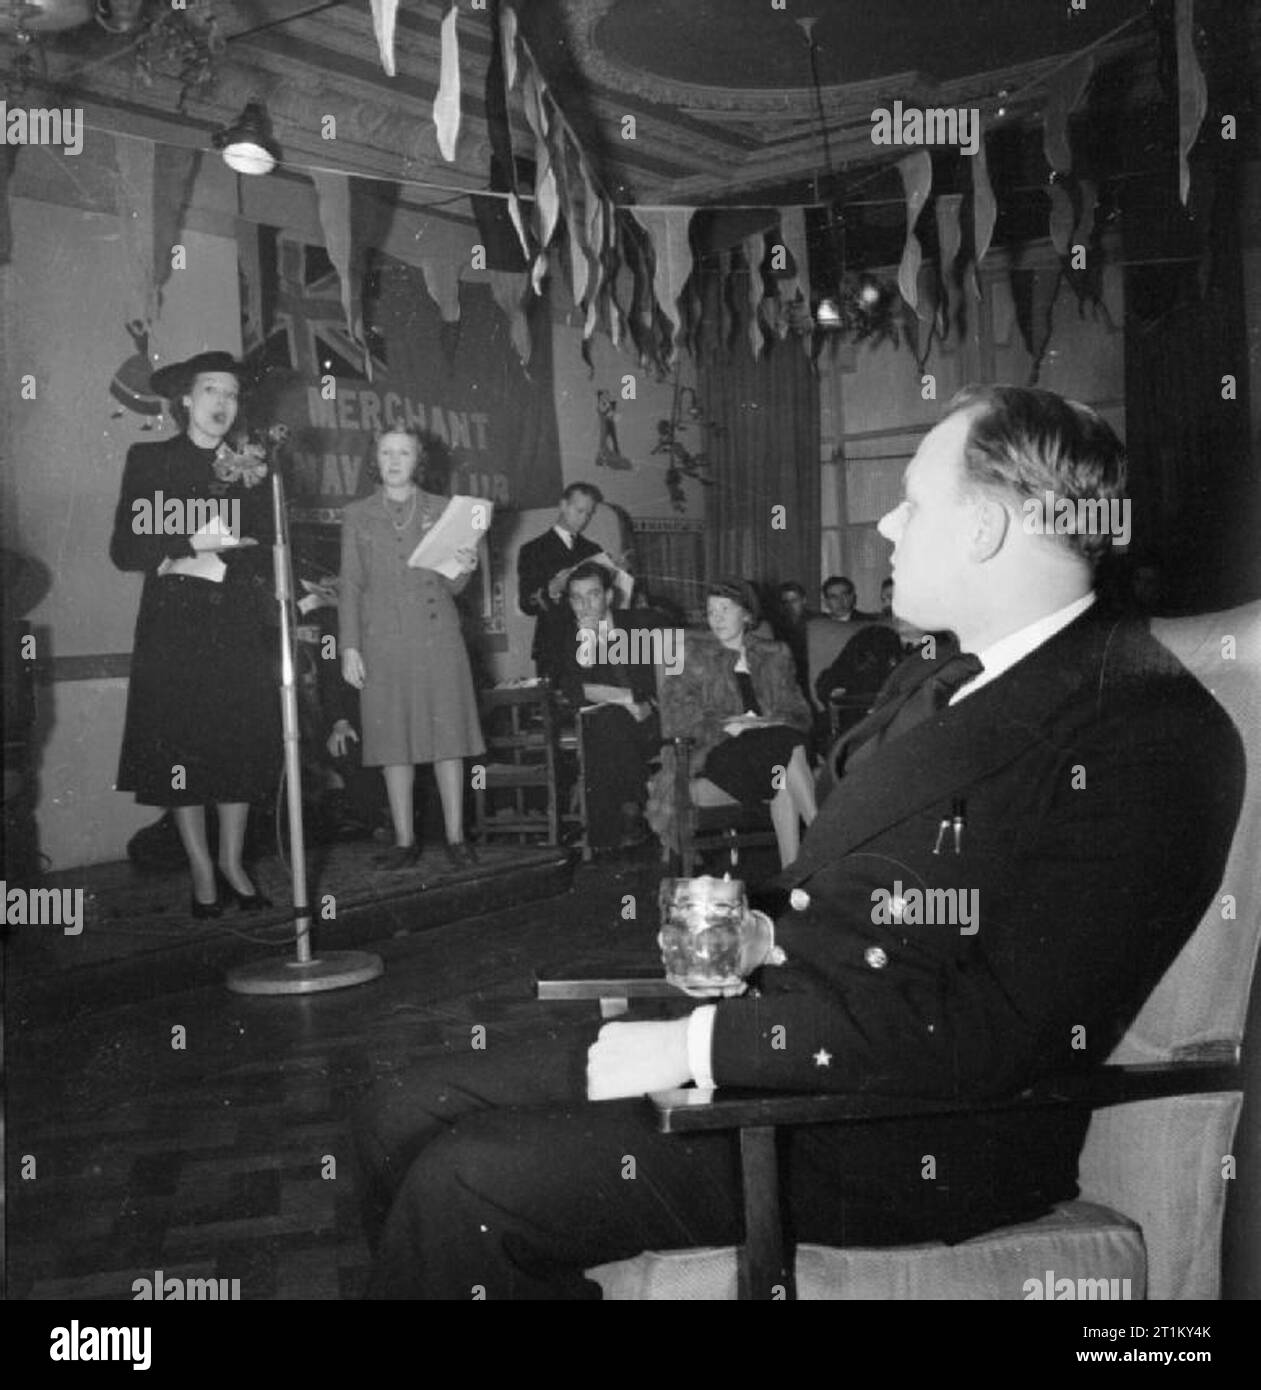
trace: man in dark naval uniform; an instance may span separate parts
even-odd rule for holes
[[[562,494],[558,519],[547,532],[522,546],[517,559],[518,603],[522,612],[537,619],[530,653],[538,675],[558,681],[571,622],[565,586],[572,569],[602,552],[599,546],[582,535],[602,497],[598,489],[587,483],[573,483]]]
[[[1049,534],[1025,526],[1024,501],[1049,491],[1077,502],[1118,497],[1124,485],[1123,447],[1097,413],[1045,391],[991,386],[964,393],[922,442],[906,471],[904,500],[879,523],[893,547],[897,613],[923,629],[955,631],[960,651],[932,660],[912,655],[835,752],[838,780],[779,885],[788,900],[773,929],[785,963],[761,966],[747,995],[690,1006],[679,1016],[580,1027],[541,1005],[537,1045],[510,1040],[440,1059],[380,1084],[360,1133],[369,1197],[388,1205],[372,1291],[390,1297],[598,1298],[583,1270],[648,1249],[734,1244],[743,1237],[736,1138],[725,1134],[659,1135],[642,1094],[688,1084],[974,1099],[1012,1095],[1046,1075],[1100,1066],[1213,900],[1242,800],[1243,758],[1239,734],[1209,693],[1138,622],[1100,612],[1092,572],[1109,536]],[[965,1238],[1040,1214],[1074,1194],[1087,1112],[1051,1108],[796,1129],[783,1134],[788,1222],[797,1241],[867,1246]],[[925,921],[925,902],[952,910]]]

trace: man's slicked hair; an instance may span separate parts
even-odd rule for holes
[[[966,386],[948,402],[946,416],[968,409],[971,415],[964,451],[964,488],[1005,494],[1009,498],[1045,500],[1046,493],[1071,502],[1075,518],[1078,500],[1108,502],[1122,496],[1126,479],[1125,448],[1109,424],[1095,410],[1046,390],[1004,385]],[[1094,566],[1111,545],[1112,535],[1092,530],[1084,533],[1064,533],[1060,538]]]

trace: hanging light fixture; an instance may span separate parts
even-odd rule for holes
[[[222,152],[225,163],[236,172],[248,175],[263,175],[271,172],[279,161],[280,153],[272,138],[270,121],[262,101],[249,101],[235,124],[217,131],[213,137],[213,145]]]
[[[819,115],[825,169],[830,189],[833,174],[826,115],[823,105],[817,60],[817,46],[813,33],[818,18],[805,16],[796,21],[802,31],[808,46],[812,84]],[[833,295],[823,295],[814,308],[814,328],[823,331],[835,331],[844,327],[844,317],[838,298]],[[829,249],[833,262],[837,259],[838,237],[833,203],[829,200],[827,207],[828,237]],[[814,200],[816,204],[820,201],[819,177],[817,171],[814,177]],[[844,250],[840,251],[841,270],[839,279],[843,279],[844,267]],[[837,267],[833,264],[831,268],[835,274]]]
[[[29,35],[57,32],[77,27],[91,21],[93,14],[93,0],[0,0],[0,30]]]

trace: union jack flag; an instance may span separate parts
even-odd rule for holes
[[[241,259],[243,339],[246,360],[258,369],[287,368],[313,380],[329,373],[339,378],[364,378],[364,350],[347,330],[338,275],[323,247],[309,245],[274,228],[258,227],[254,246],[242,247]],[[369,328],[367,338],[374,377],[389,373],[384,339]]]

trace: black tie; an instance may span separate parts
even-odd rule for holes
[[[978,657],[970,653],[960,653],[946,660],[902,702],[894,705],[884,722],[857,726],[855,733],[862,733],[862,741],[847,751],[843,766],[849,768],[864,760],[887,741],[900,736],[945,708],[956,691],[983,672],[983,666]],[[878,711],[872,714],[878,719]]]

